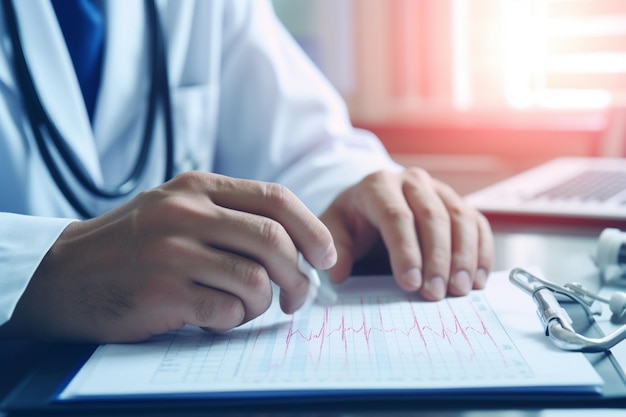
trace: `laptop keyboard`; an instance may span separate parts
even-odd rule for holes
[[[530,196],[528,200],[542,199],[555,200],[565,200],[594,201],[603,202],[608,200],[626,190],[626,172],[605,170],[589,170],[581,173],[562,183],[543,191]],[[622,205],[626,205],[626,194],[618,204]]]

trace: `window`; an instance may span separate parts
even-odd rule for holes
[[[358,118],[382,118],[431,110],[479,110],[602,109],[615,104],[621,92],[626,90],[626,2],[622,0],[371,0],[354,2],[356,61],[356,88],[349,99]]]
[[[626,77],[626,0],[310,0],[316,11],[307,15],[311,26],[305,36],[289,27],[308,50],[315,50],[314,59],[327,74],[347,100],[353,120],[367,126],[410,124],[417,126],[438,124],[496,126],[518,129],[562,129],[597,133],[606,128],[614,113],[609,109],[625,107]],[[275,0],[279,14],[287,20],[297,14],[296,8],[285,14],[287,0]],[[598,143],[572,147],[583,153],[598,153]]]
[[[626,2],[617,0],[571,0],[531,1],[510,0],[502,2],[502,71],[504,78],[504,91],[507,104],[514,108],[605,108],[611,106],[621,91],[626,91]]]

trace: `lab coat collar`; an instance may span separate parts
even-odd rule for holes
[[[150,55],[150,44],[143,1],[113,0],[104,3],[107,16],[106,43],[102,81],[95,108],[94,129],[100,154],[104,154],[109,147],[114,146],[116,141],[130,133],[129,125],[136,125],[137,120],[142,120],[152,72],[147,66]],[[125,138],[125,140],[131,140],[136,138]],[[139,131],[143,132],[143,124]]]

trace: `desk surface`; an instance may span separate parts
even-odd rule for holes
[[[512,224],[493,224],[496,253],[496,260],[494,270],[506,270],[519,266],[538,266],[549,280],[561,283],[579,281],[593,289],[598,288],[600,282],[599,275],[592,258],[594,252],[597,239],[602,229],[595,227],[569,227],[541,225],[523,226]]]
[[[518,266],[539,266],[548,278],[557,281],[581,281],[592,288],[597,287],[598,276],[590,256],[594,249],[596,240],[600,230],[591,228],[568,228],[567,230],[545,226],[523,226],[508,224],[493,224],[496,244],[496,270],[503,270]],[[20,341],[0,342],[0,398],[4,396],[50,349],[52,345]],[[403,411],[394,413],[375,411],[363,413],[368,416],[379,415],[394,415],[460,416],[466,417],[499,415],[556,417],[561,416],[587,416],[592,413],[597,417],[622,415],[624,410],[536,410],[499,410],[443,411],[429,410]],[[299,412],[298,415],[307,415],[307,412]],[[115,413],[117,417],[123,414]],[[320,415],[312,411],[311,414]]]

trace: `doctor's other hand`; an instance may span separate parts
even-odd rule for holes
[[[329,272],[333,282],[340,282],[350,274],[354,262],[366,256],[382,240],[389,254],[392,272],[399,286],[408,291],[418,291],[427,300],[439,300],[447,295],[458,296],[467,294],[471,289],[483,288],[494,262],[494,244],[490,225],[483,215],[465,203],[463,199],[448,186],[433,178],[424,170],[417,168],[409,168],[400,173],[378,172],[370,175],[359,183],[340,194],[321,217],[332,233],[338,253],[337,263]]]
[[[1,336],[100,342],[127,342],[143,340],[153,335],[178,329],[187,324],[213,331],[225,331],[255,318],[268,308],[272,299],[271,279],[280,287],[280,305],[288,314],[299,308],[306,298],[309,282],[297,269],[298,250],[317,268],[326,269],[335,263],[336,253],[330,232],[290,191],[280,185],[225,177],[213,174],[195,172],[183,174],[159,187],[142,193],[129,202],[100,217],[70,224],[47,253],[18,304],[11,320],[0,329]]]

